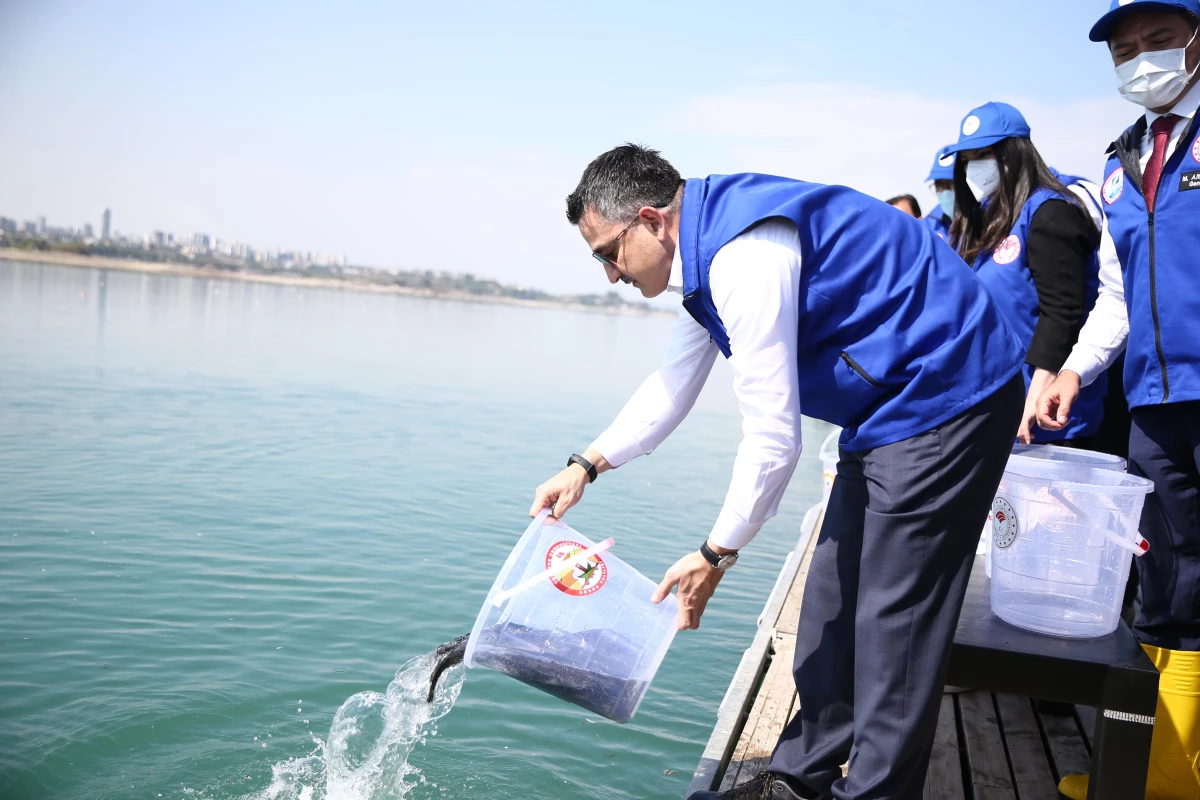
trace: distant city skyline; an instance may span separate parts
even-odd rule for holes
[[[40,216],[34,221],[0,215],[0,233],[15,233],[46,238],[58,242],[78,241],[82,243],[109,242],[119,246],[138,246],[177,250],[184,257],[199,255],[217,255],[256,264],[277,264],[286,268],[314,266],[345,269],[348,265],[348,256],[280,247],[270,248],[258,248],[246,242],[216,238],[207,233],[194,233],[179,237],[174,232],[157,231],[141,234],[122,234],[119,230],[111,228],[111,209],[105,208],[101,216],[102,235],[95,238],[92,225],[86,222],[77,227],[48,225],[46,216]]]
[[[766,2],[749,6],[711,2],[614,5],[603,19],[587,5],[530,3],[391,4],[353,1],[335,6],[286,3],[149,4],[118,0],[101,5],[66,0],[54,3],[0,3],[0,76],[0,210],[97,225],[96,209],[111,208],[121,231],[220,231],[224,242],[280,243],[304,252],[345,253],[358,265],[473,272],[557,292],[603,292],[609,289],[578,234],[565,220],[563,201],[589,160],[627,139],[657,147],[687,176],[753,170],[852,186],[880,198],[911,192],[927,210],[935,201],[923,182],[937,149],[955,138],[966,111],[988,100],[1009,100],[1024,112],[1046,161],[1064,171],[1099,180],[1106,147],[1139,113],[1118,96],[1108,51],[1086,38],[1104,0],[1009,0],[998,15],[993,4],[866,0],[851,4]]]

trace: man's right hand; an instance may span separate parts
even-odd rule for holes
[[[1081,380],[1079,375],[1069,370],[1061,371],[1057,378],[1040,396],[1037,403],[1037,415],[1038,425],[1044,429],[1054,431],[1062,430],[1068,424],[1071,409],[1080,394]]]
[[[551,515],[556,519],[561,518],[567,510],[579,502],[589,481],[587,472],[579,464],[571,464],[549,480],[537,488],[534,501],[529,513],[531,517],[536,517],[544,508],[552,507]]]

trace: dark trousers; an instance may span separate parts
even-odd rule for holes
[[[1149,551],[1137,560],[1142,601],[1134,616],[1134,633],[1142,643],[1174,650],[1200,651],[1200,402],[1188,402],[1135,408],[1129,446],[1129,471],[1154,481],[1155,491],[1146,497],[1139,530],[1151,545]]]
[[[864,452],[843,451],[805,587],[793,669],[801,708],[782,733],[768,769],[791,777],[820,796],[841,798],[921,798],[951,646],[977,544],[1009,454],[1024,403],[1024,384],[1019,376],[989,398],[937,428],[903,441]],[[848,777],[842,778],[840,765],[849,760]]]

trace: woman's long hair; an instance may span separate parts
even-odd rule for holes
[[[1080,199],[1057,179],[1043,160],[1029,138],[1009,137],[992,145],[1001,177],[1000,185],[988,200],[986,210],[976,198],[966,183],[966,160],[960,157],[956,161],[954,172],[955,212],[951,226],[949,240],[954,243],[961,257],[970,265],[982,253],[991,252],[1007,238],[1025,204],[1039,187],[1045,187],[1059,193],[1063,199],[1076,205],[1084,216],[1093,232],[1093,239],[1099,240],[1091,215]]]

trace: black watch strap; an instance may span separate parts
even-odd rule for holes
[[[568,459],[567,466],[577,464],[585,469],[589,479],[589,483],[594,482],[597,477],[597,471],[594,465],[579,454],[574,454]]]
[[[706,539],[700,546],[699,551],[712,567],[719,570],[727,569],[737,561],[737,553],[735,552],[726,555],[722,555],[711,549],[708,544]],[[725,564],[724,568],[721,563]]]

